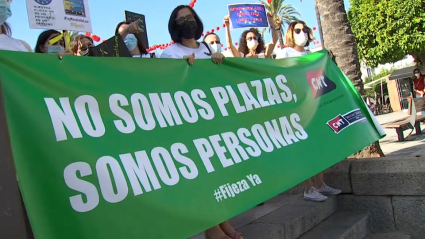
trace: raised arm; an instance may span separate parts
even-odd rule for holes
[[[232,40],[232,39],[229,26],[230,26],[230,18],[229,16],[225,16],[224,18],[224,22],[226,26],[226,42],[229,49],[231,49],[231,51],[234,57],[241,57],[241,55],[237,48],[233,45]]]
[[[120,34],[123,39],[125,39],[126,38],[128,34],[137,34],[139,31],[139,25],[140,19],[136,21],[131,23],[132,24],[126,25],[128,26],[122,29],[119,29],[118,33]]]
[[[266,47],[265,56],[266,58],[270,58],[273,51],[279,38],[279,34],[281,25],[280,23],[275,21],[272,14],[269,12],[268,11],[267,15],[271,30],[272,30],[272,40]]]

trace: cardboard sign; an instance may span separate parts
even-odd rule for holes
[[[125,44],[121,36],[117,35],[112,37],[105,42],[94,47],[90,48],[90,51],[89,56],[100,57],[132,57],[132,56]]]
[[[141,37],[143,45],[147,48],[149,48],[148,38],[147,33],[145,17],[144,15],[128,11],[125,11],[125,17],[127,22],[132,22],[136,21],[140,19],[141,21],[139,24],[139,29],[140,27],[141,31],[139,34],[140,38]]]
[[[82,32],[92,32],[88,0],[64,0],[60,1],[46,0],[26,0],[30,28],[35,29],[51,29],[66,30]]]
[[[243,28],[253,28],[258,27],[260,28],[269,27],[268,20],[265,8],[263,4],[229,4],[228,7],[229,15],[232,29]]]

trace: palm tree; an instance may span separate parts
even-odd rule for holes
[[[269,1],[271,0],[265,1],[261,0],[268,12],[272,13],[274,17],[275,23],[281,25],[281,30],[279,36],[279,44],[283,47],[284,43],[283,42],[284,29],[286,25],[287,26],[292,22],[297,20],[299,19],[295,16],[301,16],[297,9],[288,4],[284,4],[284,0],[275,0]]]
[[[318,12],[321,17],[321,25],[323,33],[323,38],[324,42],[322,42],[324,48],[328,49],[335,58],[336,63],[340,68],[351,80],[361,94],[363,95],[364,91],[363,84],[361,78],[360,64],[354,37],[346,13],[343,0],[316,0]],[[355,154],[354,157],[360,158],[379,157],[383,157],[384,155],[381,149],[378,141]]]

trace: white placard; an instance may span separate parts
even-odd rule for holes
[[[26,0],[29,20],[30,28],[35,29],[46,29],[65,30],[83,32],[92,32],[92,30],[88,0]]]

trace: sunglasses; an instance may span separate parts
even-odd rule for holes
[[[217,44],[221,44],[220,41],[211,41],[209,44],[213,45],[214,43]]]
[[[308,33],[310,31],[306,28],[302,28],[304,29],[294,29],[294,31],[296,34],[300,34],[302,30],[304,33]]]
[[[184,23],[186,21],[196,21],[194,16],[193,14],[189,14],[189,15],[182,17],[180,17],[175,20],[176,22],[176,24],[180,25]]]
[[[256,40],[258,41],[259,37],[257,36],[253,37],[250,37],[245,40],[249,41]]]

